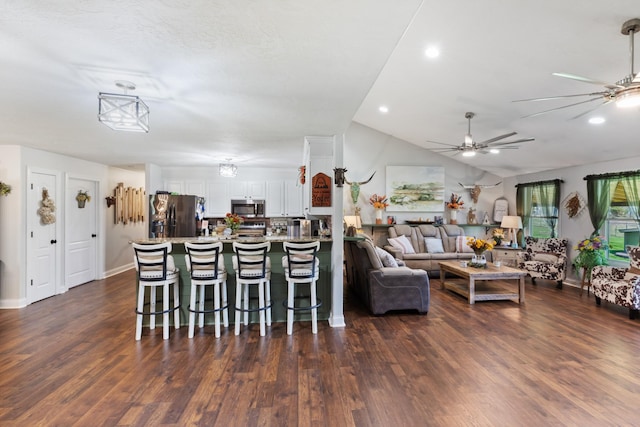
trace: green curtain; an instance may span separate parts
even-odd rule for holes
[[[640,224],[640,195],[638,191],[640,186],[638,182],[639,177],[631,176],[626,176],[620,179],[624,189],[628,207],[632,216],[636,221],[636,223]]]
[[[592,225],[594,229],[591,236],[600,235],[600,230],[606,220],[610,205],[613,192],[611,190],[611,184],[615,185],[619,178],[606,178],[586,177],[587,183],[587,204]]]
[[[516,191],[516,214],[522,218],[523,224],[525,228],[528,226],[531,215],[533,205],[532,200],[533,200],[532,195],[531,187],[523,186],[518,185]]]
[[[560,183],[558,179],[551,184],[535,186],[534,189],[538,196],[537,200],[539,201],[545,220],[551,229],[551,237],[556,237],[556,227],[558,219],[558,215],[560,202]]]

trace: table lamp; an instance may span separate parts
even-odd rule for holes
[[[503,216],[501,224],[501,227],[504,228],[510,229],[512,246],[513,248],[517,248],[518,244],[516,240],[516,234],[517,230],[523,227],[522,221],[519,216]]]

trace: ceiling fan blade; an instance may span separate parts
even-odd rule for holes
[[[598,98],[594,98],[576,103],[570,104],[563,106],[554,108],[531,114],[524,116],[520,117],[523,118],[527,118],[536,116],[563,109],[577,105],[583,104],[595,101],[596,100],[601,99],[599,96]]]
[[[431,143],[447,146],[452,147],[458,147],[458,145],[442,143],[440,142],[430,140],[427,140],[424,142]]]
[[[604,102],[591,109],[587,110],[586,111],[575,116],[570,119],[570,120],[574,120],[579,118],[585,115],[590,113],[595,110],[609,103],[613,102],[613,99],[609,99]]]
[[[545,97],[535,98],[516,100],[511,102],[523,102],[540,101],[544,101],[558,99],[587,96],[604,96],[610,93],[602,90],[601,92],[596,92],[580,94],[565,95]]]
[[[605,86],[609,86],[610,84],[608,83],[581,76],[565,73],[552,73],[552,75],[560,77],[566,78],[583,82],[600,85]]]
[[[510,133],[509,133],[492,138],[488,140],[477,143],[479,145],[483,145],[487,144],[506,138],[517,134],[517,132],[512,132]]]
[[[524,138],[518,140],[493,144],[488,148],[495,148],[502,147],[508,145],[516,144],[526,142],[534,141],[536,139],[534,138]]]

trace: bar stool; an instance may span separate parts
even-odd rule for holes
[[[283,248],[287,254],[281,258],[287,284],[287,292],[288,300],[283,303],[287,310],[287,334],[291,335],[293,331],[293,319],[295,311],[310,310],[312,318],[312,333],[317,335],[317,308],[322,305],[322,301],[316,298],[316,283],[319,277],[319,259],[316,257],[320,247],[320,241],[313,241],[315,242],[303,243],[283,242]],[[296,285],[302,285],[309,284],[309,295],[295,297]],[[310,299],[310,304],[307,306],[295,306],[295,299]]]
[[[185,260],[190,276],[191,282],[190,303],[188,308],[189,314],[189,339],[194,337],[195,317],[198,313],[199,328],[204,328],[205,313],[214,313],[215,338],[220,338],[220,314],[222,310],[224,327],[228,327],[228,303],[226,282],[227,274],[224,263],[224,256],[221,252],[223,247],[222,242],[208,243],[193,243],[185,242],[184,245],[187,252]],[[205,294],[207,286],[213,286],[213,309],[205,309]],[[199,300],[196,301],[199,289]]]
[[[248,325],[249,317],[249,312],[259,311],[260,335],[265,336],[265,324],[271,327],[271,307],[270,284],[271,266],[270,259],[267,255],[271,247],[270,242],[256,243],[241,243],[233,241],[233,249],[235,253],[233,257],[233,266],[236,273],[235,331],[235,336],[240,334],[240,313],[244,313],[243,320],[244,326]],[[258,293],[258,305],[254,308],[249,307],[249,289],[251,285],[257,287]]]
[[[174,324],[176,329],[180,328],[179,273],[179,269],[175,267],[174,259],[170,254],[172,247],[170,242],[158,244],[133,244],[134,256],[138,282],[138,296],[136,314],[136,341],[141,339],[143,315],[150,315],[150,329],[155,329],[155,315],[163,314],[163,339],[169,339],[169,312],[174,311]],[[156,289],[161,285],[163,289],[163,311],[156,311]],[[150,287],[150,311],[144,312],[145,289]],[[170,287],[173,283],[173,295],[174,305],[171,309],[169,299]]]

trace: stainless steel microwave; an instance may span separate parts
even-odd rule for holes
[[[231,201],[231,212],[238,215],[249,218],[260,217],[265,217],[265,200],[251,199],[236,199]]]

